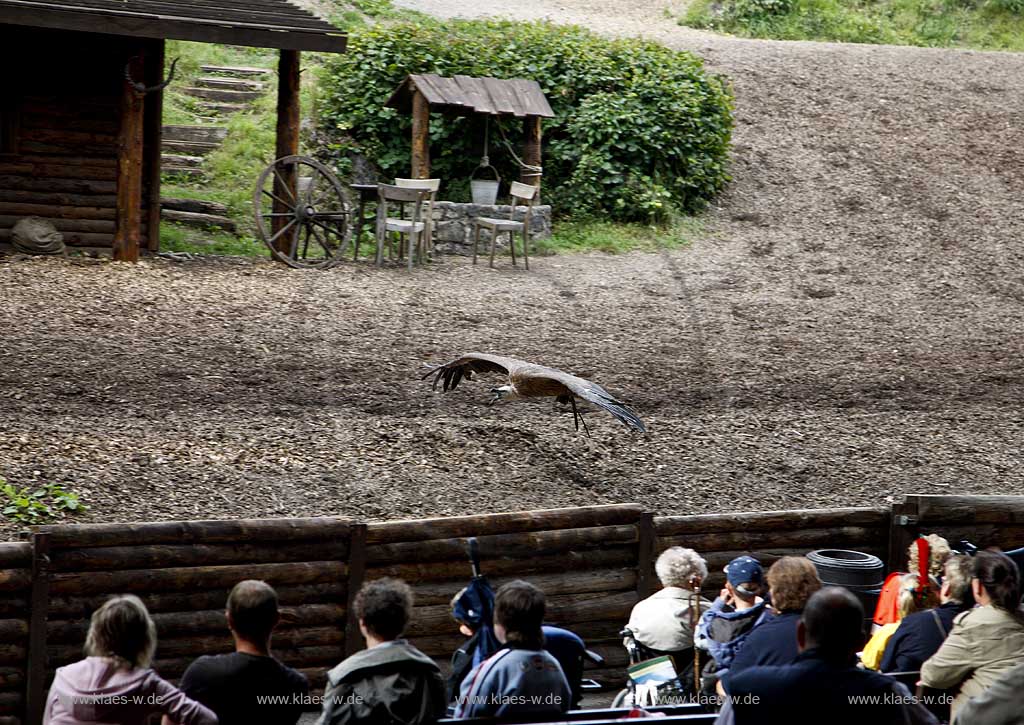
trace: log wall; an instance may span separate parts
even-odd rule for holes
[[[264,578],[279,591],[284,621],[274,638],[275,653],[322,688],[327,669],[364,645],[350,611],[352,595],[364,581],[386,576],[401,577],[412,586],[417,600],[408,636],[447,671],[449,657],[463,639],[450,615],[449,601],[471,577],[465,539],[478,538],[482,571],[496,587],[517,577],[531,581],[547,593],[550,623],[570,627],[606,658],[606,665],[587,674],[610,686],[623,683],[626,655],[617,636],[637,599],[658,587],[652,564],[660,551],[675,544],[694,548],[706,558],[711,572],[704,591],[712,597],[723,584],[722,567],[736,555],[752,554],[768,565],[784,555],[802,555],[819,548],[848,548],[884,556],[918,533],[937,531],[954,542],[967,537],[977,545],[1013,548],[1024,541],[1024,497],[911,496],[890,508],[853,508],[688,516],[656,517],[634,504],[366,524],[331,518],[43,526],[34,528],[31,543],[0,544],[0,725],[34,722],[24,715],[26,704],[39,703],[55,667],[80,659],[90,614],[113,593],[131,592],[140,596],[153,614],[159,634],[156,667],[162,675],[175,681],[198,654],[229,652],[232,646],[223,612],[229,588],[244,578]]]
[[[29,607],[32,579],[32,546],[27,543],[2,543],[0,547],[0,725],[22,725],[26,688],[26,677],[28,669]]]
[[[708,561],[709,576],[704,588],[707,596],[712,599],[724,585],[724,567],[733,558],[746,554],[754,556],[766,567],[786,555],[803,556],[816,549],[850,549],[877,555],[885,562],[888,553],[889,511],[887,507],[872,508],[848,508],[711,515],[656,517],[657,553],[670,546],[683,546],[695,549]]]
[[[617,635],[637,600],[639,524],[643,510],[638,504],[370,524],[367,529],[366,580],[387,576],[401,577],[412,585],[416,599],[414,615],[408,635],[425,653],[435,658],[447,676],[450,656],[464,640],[451,616],[450,600],[472,578],[466,547],[466,537],[477,537],[482,571],[495,588],[513,579],[524,579],[542,588],[548,599],[548,622],[570,628],[586,639],[589,647],[606,657],[605,668],[589,670],[588,675],[599,681],[621,684],[626,656]]]
[[[48,597],[43,621],[47,687],[55,668],[80,659],[91,613],[113,593],[138,594],[150,611],[159,631],[155,667],[166,679],[177,680],[197,655],[224,653],[234,650],[223,609],[230,589],[243,579],[264,579],[278,591],[283,619],[275,638],[275,653],[286,663],[307,673],[315,687],[322,687],[326,668],[343,659],[352,531],[365,526],[334,518],[177,522],[145,524],[37,527],[36,534],[48,536]]]
[[[0,24],[0,63],[7,68],[19,68],[17,73],[11,74],[8,104],[16,119],[15,153],[0,155],[0,242],[9,242],[14,224],[24,216],[38,216],[50,220],[63,234],[67,246],[111,247],[116,221],[116,189],[120,98],[127,60],[143,52],[156,53],[160,42],[122,37],[27,28]],[[146,219],[154,155],[149,153],[142,177],[147,180],[140,214]]]
[[[940,496],[910,495],[902,503],[894,508],[893,537],[903,545],[893,553],[892,568],[906,569],[907,547],[916,536],[936,533],[947,539],[953,547],[965,538],[980,548],[995,547],[1006,550],[1024,547],[1024,496]]]

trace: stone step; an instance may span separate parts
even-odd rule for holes
[[[201,126],[191,125],[164,125],[163,130],[163,141],[178,141],[208,143],[219,143],[226,137],[227,129],[223,127],[205,125]]]
[[[172,165],[162,165],[162,175],[173,176],[188,177],[189,179],[196,180],[202,178],[202,169],[200,168],[180,167]]]
[[[230,232],[236,232],[236,225],[231,219],[218,215],[191,212],[162,208],[161,213],[161,219],[200,228],[218,228]]]
[[[257,99],[263,94],[258,91],[249,91],[205,88],[191,87],[186,87],[182,91],[191,96],[210,101],[239,104],[245,104]]]
[[[204,73],[209,73],[219,75],[239,77],[267,77],[273,72],[267,68],[206,65],[201,65],[200,68]]]
[[[166,197],[161,197],[161,208],[164,210],[169,210],[211,215],[228,216],[228,207],[221,203],[198,199]]]
[[[249,109],[247,104],[240,104],[220,103],[208,101],[202,101],[198,104],[204,111],[221,116],[228,115]]]
[[[220,143],[169,140],[164,140],[161,147],[163,152],[172,154],[178,154],[190,156],[200,156],[205,155],[215,150],[219,147]]]
[[[196,82],[196,86],[200,88],[221,89],[256,92],[262,92],[265,87],[264,83],[256,81],[231,78],[207,77],[199,77]]]
[[[163,166],[170,166],[190,168],[198,168],[202,166],[204,160],[202,156],[193,156],[174,154],[162,154],[161,158]]]

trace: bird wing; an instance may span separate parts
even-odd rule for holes
[[[449,362],[433,368],[423,375],[422,379],[435,375],[431,389],[435,389],[443,378],[443,390],[455,389],[464,376],[468,378],[473,372],[499,372],[510,376],[512,371],[529,364],[523,361],[513,358],[482,353],[468,353]]]
[[[552,383],[559,384],[576,396],[606,410],[628,427],[637,431],[646,433],[646,429],[640,418],[625,404],[614,397],[599,385],[590,381],[553,368],[533,365],[511,371],[510,375],[516,386],[517,390],[525,388],[551,388]]]

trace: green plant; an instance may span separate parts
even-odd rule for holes
[[[609,40],[579,27],[502,21],[424,21],[357,28],[350,34],[348,54],[329,59],[325,68],[319,117],[325,136],[321,153],[344,172],[352,156],[363,156],[377,165],[385,177],[408,174],[410,116],[383,105],[408,73],[428,73],[537,79],[556,116],[544,121],[544,196],[559,211],[605,216],[616,220],[649,222],[668,219],[676,211],[691,212],[701,209],[728,181],[726,166],[732,123],[732,95],[724,80],[706,73],[698,57],[643,40]],[[485,120],[481,117],[450,117],[433,114],[430,132],[432,172],[451,186],[444,190],[449,199],[459,180],[469,178],[481,154]],[[503,178],[518,178],[518,167],[500,141],[503,133],[518,154],[522,136],[520,124],[506,119],[491,125],[491,160]]]
[[[913,45],[929,47],[966,47],[1024,51],[1024,0],[791,0],[792,6],[787,12],[775,13],[751,11],[751,4],[762,0],[694,0],[680,22],[690,26],[724,31],[748,37],[784,39]]]
[[[0,511],[5,518],[25,523],[38,523],[55,519],[67,513],[75,513],[89,509],[81,503],[77,495],[57,484],[50,483],[33,489],[28,487],[18,488],[0,478],[0,494],[3,498],[4,508]]]

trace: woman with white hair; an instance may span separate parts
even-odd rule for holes
[[[86,659],[57,669],[49,694],[44,715],[44,725],[88,725],[94,723],[113,725],[143,725],[153,714],[162,713],[179,725],[217,725],[218,719],[213,712],[158,676],[150,667],[156,647],[156,627],[145,606],[137,596],[123,595],[108,599],[92,616],[85,646]]]
[[[694,589],[702,584],[708,575],[707,565],[704,559],[692,549],[676,546],[663,551],[656,561],[655,570],[664,588],[634,605],[627,627],[632,631],[636,641],[656,653],[677,654],[693,648],[693,630],[702,613],[711,606],[711,602],[695,593]]]

